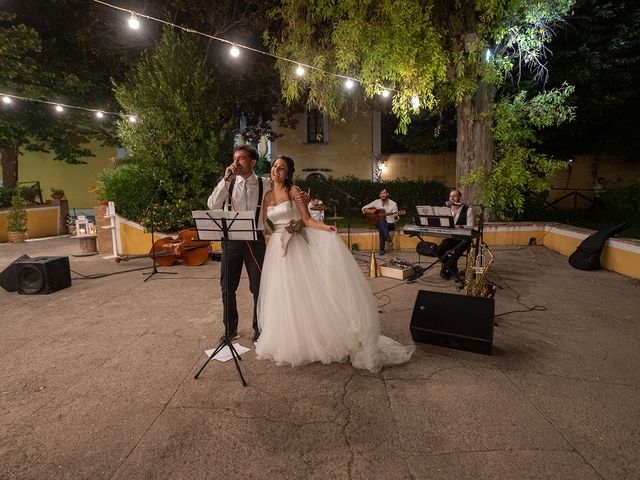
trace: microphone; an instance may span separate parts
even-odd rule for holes
[[[226,181],[228,180],[236,174],[231,170],[227,173],[227,174],[224,179]],[[234,165],[236,166],[237,169],[237,165],[235,164],[231,164]]]

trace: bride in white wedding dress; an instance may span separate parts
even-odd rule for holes
[[[382,367],[404,363],[409,360],[415,349],[414,345],[404,346],[389,338],[381,335],[376,301],[359,267],[337,233],[335,228],[313,220],[306,206],[299,205],[292,199],[299,189],[292,184],[294,165],[292,158],[281,156],[273,164],[270,174],[275,188],[265,196],[264,221],[268,217],[274,225],[274,230],[267,247],[262,271],[258,307],[258,320],[261,332],[256,348],[257,357],[295,366],[318,361],[324,363],[350,361],[354,367],[376,372]]]

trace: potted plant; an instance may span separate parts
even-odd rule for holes
[[[65,191],[59,188],[54,187],[52,188],[51,189],[51,198],[58,202],[65,197]]]
[[[20,243],[25,241],[27,228],[27,212],[26,210],[27,204],[26,200],[19,195],[15,194],[12,198],[10,207],[7,218],[7,229],[9,241],[13,243]]]

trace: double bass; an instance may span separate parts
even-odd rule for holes
[[[138,258],[146,258],[155,257],[156,264],[159,266],[171,266],[182,261],[186,266],[198,266],[206,263],[211,252],[211,242],[206,240],[199,240],[196,229],[187,229],[179,232],[176,238],[170,237],[164,237],[155,241],[149,253],[150,254],[118,256],[115,259],[117,263]]]

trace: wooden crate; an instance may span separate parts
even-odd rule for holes
[[[402,280],[405,280],[413,275],[414,275],[415,271],[413,267],[408,267],[402,268],[397,266],[391,265],[381,265],[380,268],[381,276]]]

